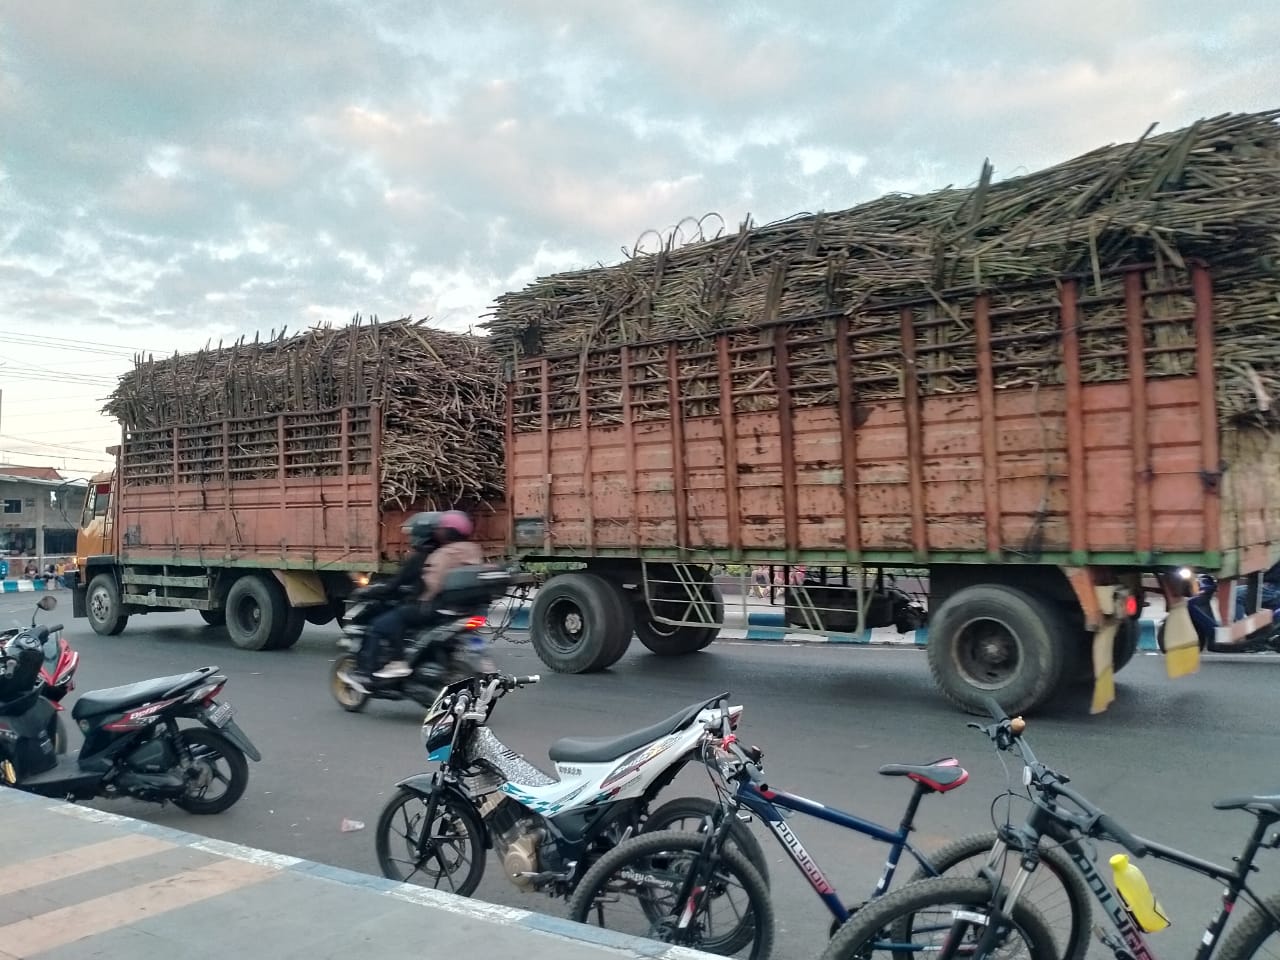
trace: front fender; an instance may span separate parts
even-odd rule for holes
[[[429,773],[415,774],[398,782],[394,786],[408,789],[422,796],[429,796],[435,788],[437,775]]]

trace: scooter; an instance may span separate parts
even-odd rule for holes
[[[489,606],[514,586],[533,582],[532,576],[488,564],[457,568],[446,575],[433,607],[432,622],[406,640],[404,658],[412,672],[406,677],[356,679],[357,657],[373,619],[407,599],[392,594],[379,584],[357,591],[349,598],[339,646],[344,652],[336,658],[331,673],[331,690],[338,703],[349,712],[361,712],[370,699],[401,700],[410,699],[428,708],[436,699],[445,681],[494,671],[494,665],[485,653],[486,641],[480,632],[486,626]]]
[[[1187,611],[1197,636],[1201,650],[1218,653],[1242,653],[1267,651],[1280,652],[1280,616],[1239,643],[1222,643],[1217,640],[1217,632],[1220,622],[1213,606],[1218,588],[1217,580],[1208,574],[1184,568],[1177,571],[1176,578],[1180,581],[1187,596]],[[1164,652],[1164,623],[1156,630],[1159,649]],[[1233,598],[1238,619],[1244,613],[1242,597]]]
[[[42,695],[54,706],[55,712],[50,732],[58,754],[66,754],[68,739],[61,715],[64,709],[61,702],[69,691],[75,688],[73,677],[79,663],[79,653],[73,650],[60,629],[50,630],[43,645],[44,659],[39,678],[43,681]],[[11,641],[21,633],[21,628],[14,628],[0,632],[0,651]],[[49,608],[38,602],[29,627],[34,630],[39,612],[45,609],[52,609],[55,601]]]
[[[72,717],[86,737],[76,757],[58,756],[48,728],[55,708],[44,696],[40,675],[44,660],[44,643],[60,626],[24,629],[0,651],[0,784],[51,798],[81,799],[126,796],[153,802],[171,802],[193,814],[216,814],[229,808],[242,796],[248,781],[247,756],[260,762],[261,754],[232,718],[232,704],[216,700],[228,680],[214,665],[179,675],[83,693],[72,708]],[[40,609],[53,610],[57,600],[49,595],[40,601]],[[178,727],[181,719],[199,720],[201,727]]]
[[[555,775],[548,774],[500,741],[488,725],[495,706],[507,693],[538,682],[539,677],[511,677],[495,673],[461,680],[445,686],[422,724],[422,737],[428,760],[439,768],[402,779],[380,815],[375,834],[376,851],[383,874],[393,880],[426,884],[468,897],[483,878],[487,849],[493,848],[508,879],[519,889],[568,897],[597,858],[634,833],[677,828],[704,829],[718,805],[713,800],[682,796],[650,811],[652,805],[688,762],[700,760],[709,725],[721,723],[720,703],[727,695],[693,703],[657,723],[611,738],[562,738],[548,748]],[[747,824],[737,820],[730,827],[732,841],[768,882],[767,859]],[[736,729],[744,707],[729,707],[729,724]]]

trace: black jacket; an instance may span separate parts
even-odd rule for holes
[[[403,562],[394,579],[387,582],[387,589],[397,596],[401,596],[402,588],[412,588],[403,590],[404,595],[414,597],[422,591],[422,578],[425,562],[431,551],[427,550],[414,549],[408,555]]]

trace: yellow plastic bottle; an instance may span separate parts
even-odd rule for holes
[[[1153,893],[1145,877],[1137,866],[1133,865],[1125,854],[1116,854],[1110,858],[1116,889],[1134,919],[1145,932],[1156,932],[1169,926],[1170,922]]]

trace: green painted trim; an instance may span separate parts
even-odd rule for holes
[[[211,580],[207,574],[200,576],[174,576],[136,573],[126,570],[122,575],[121,579],[124,584],[132,584],[200,588],[208,588]]]
[[[177,610],[203,610],[214,609],[214,604],[206,599],[187,598],[130,594],[124,594],[120,601],[126,606],[139,606]]]
[[[301,570],[317,572],[371,572],[369,564],[365,562],[339,561],[324,563],[311,560],[287,559],[283,558],[268,560],[241,558],[200,557],[169,555],[142,555],[130,553],[121,555],[119,563],[124,566],[165,566],[194,568],[212,570],[229,568],[271,570]],[[381,571],[393,571],[398,568],[398,564],[378,561],[376,568]]]

